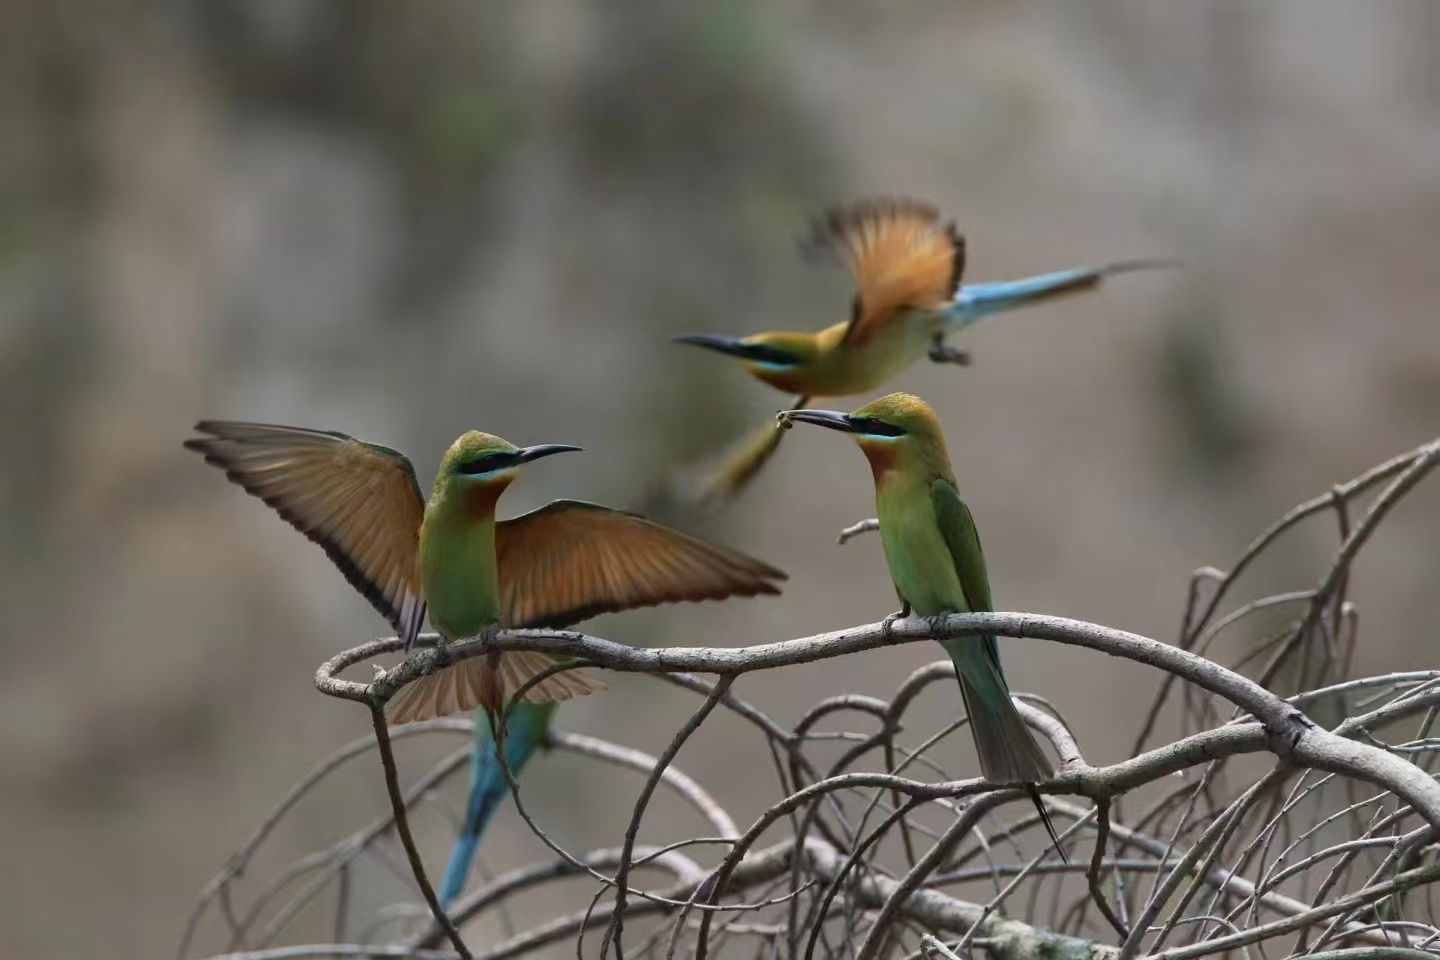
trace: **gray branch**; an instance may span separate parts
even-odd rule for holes
[[[316,685],[325,694],[368,704],[382,704],[413,679],[456,661],[493,651],[531,650],[583,661],[608,669],[641,673],[711,673],[727,676],[810,663],[887,647],[893,644],[991,634],[1017,639],[1038,639],[1078,646],[1153,666],[1222,697],[1259,721],[1265,749],[1291,764],[1340,774],[1385,788],[1405,800],[1432,826],[1440,830],[1440,786],[1414,764],[1372,745],[1357,742],[1317,727],[1299,708],[1243,676],[1198,655],[1136,634],[1082,621],[1026,613],[968,613],[930,619],[910,618],[888,624],[876,623],[800,639],[738,648],[677,647],[638,648],[572,631],[501,631],[451,644],[421,649],[368,685],[338,678],[339,671],[401,646],[397,639],[379,640],[345,651],[325,662],[316,673]],[[1129,775],[1071,768],[1041,789],[1098,798],[1110,797],[1154,778],[1150,767],[1131,768]]]

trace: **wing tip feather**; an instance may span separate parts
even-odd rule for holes
[[[272,509],[280,518],[322,549],[352,587],[380,612],[398,633],[412,643],[424,618],[425,604],[417,601],[413,608],[405,599],[405,590],[393,598],[388,595],[387,584],[366,573],[339,540],[316,527],[292,507],[293,498],[284,489],[268,493],[243,464],[246,452],[275,452],[275,439],[324,438],[327,443],[359,442],[341,433],[239,421],[199,420],[194,429],[209,436],[190,437],[181,442],[183,447],[202,456],[206,463],[219,469],[227,479]],[[256,433],[276,435],[271,440],[261,439]]]

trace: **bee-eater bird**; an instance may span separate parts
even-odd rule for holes
[[[767,332],[739,338],[710,334],[686,334],[673,338],[740,359],[749,374],[777,389],[795,395],[791,406],[802,407],[815,398],[847,396],[874,390],[925,354],[935,362],[968,364],[969,354],[946,345],[945,336],[995,313],[1095,289],[1108,277],[1119,273],[1177,265],[1174,261],[1155,259],[1121,261],[1100,267],[1071,269],[1018,280],[959,286],[965,264],[965,245],[953,222],[942,222],[938,209],[918,200],[896,199],[867,201],[829,211],[816,220],[802,247],[807,253],[835,255],[849,271],[856,285],[848,319],[817,332]],[[746,439],[716,472],[700,481],[693,493],[697,500],[722,500],[742,490],[774,453],[784,433],[768,423]]]
[[[442,459],[431,497],[424,501],[410,461],[400,452],[334,432],[244,422],[202,421],[186,444],[323,548],[350,583],[390,621],[410,649],[428,609],[430,622],[447,642],[475,635],[490,627],[561,627],[604,613],[662,603],[778,593],[784,572],[738,552],[698,540],[628,512],[581,501],[559,500],[519,517],[496,521],[496,502],[525,463],[581,448],[558,443],[520,448],[498,437],[471,430],[455,441]],[[412,682],[388,705],[391,722],[402,723],[484,706],[499,709],[523,683],[549,668],[552,657],[517,651],[467,659]],[[597,686],[586,677],[560,673],[541,682],[525,696],[531,702],[552,702],[591,692]]]
[[[468,637],[493,627],[563,627],[600,614],[656,604],[778,593],[784,572],[737,551],[710,544],[633,514],[581,501],[559,500],[516,518],[496,520],[496,503],[523,464],[579,447],[551,444],[520,448],[500,438],[472,430],[456,440],[442,459],[431,497],[424,501],[410,461],[398,451],[339,433],[252,423],[202,420],[186,444],[319,545],[349,581],[391,623],[410,649],[426,615],[446,642]],[[390,723],[405,723],[482,706],[492,719],[524,683],[553,665],[550,656],[528,652],[509,652],[465,659],[411,682],[387,705]],[[536,746],[544,743],[555,702],[601,690],[600,682],[573,670],[548,677],[529,690],[507,724],[505,751],[512,774],[518,775]],[[468,841],[470,851],[508,787],[494,755],[489,722],[480,719],[472,762],[472,797],[456,858]]]
[[[990,588],[979,537],[969,510],[959,496],[938,418],[926,403],[913,395],[897,393],[878,398],[849,414],[812,408],[782,411],[779,416],[782,427],[794,421],[810,423],[851,434],[869,462],[873,473],[878,521],[886,561],[904,614],[933,617],[954,612],[993,612]],[[996,637],[988,635],[940,640],[954,665],[983,775],[993,782],[1027,784],[1053,841],[1056,837],[1033,785],[1050,778],[1055,770],[1014,706],[1002,669]]]
[[[428,503],[422,497],[413,466],[402,452],[335,433],[284,426],[205,420],[195,426],[205,436],[184,442],[322,547],[347,579],[389,621],[410,648],[427,613],[444,640],[462,639],[498,625],[520,628],[560,628],[596,615],[653,604],[777,593],[785,573],[740,552],[704,542],[628,512],[565,498],[510,520],[495,520],[495,505],[523,463],[581,448],[554,443],[520,448],[488,433],[466,432],[445,454]],[[554,662],[540,653],[509,652],[468,659],[415,680],[388,704],[389,723],[407,723],[480,706],[494,715],[525,682]],[[490,722],[476,723],[468,812],[441,887],[446,903],[464,887],[475,845],[509,788],[494,751]],[[546,739],[557,701],[588,694],[604,686],[580,672],[563,672],[531,688],[505,724],[505,762],[516,777]]]

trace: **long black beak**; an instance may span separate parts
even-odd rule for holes
[[[797,409],[778,412],[777,417],[782,423],[797,421],[815,424],[835,430],[850,433],[858,432],[858,427],[849,415],[841,412],[817,409]]]
[[[541,444],[518,449],[516,456],[516,463],[526,463],[556,454],[568,452],[574,452],[583,451],[582,447],[565,444]]]
[[[744,358],[750,357],[751,351],[737,339],[720,335],[702,334],[683,334],[672,337],[673,342],[683,343],[695,345],[724,354]]]

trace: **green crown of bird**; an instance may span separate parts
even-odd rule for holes
[[[1176,266],[1176,261],[1158,258],[1119,261],[1097,267],[1082,267],[1016,280],[960,286],[966,260],[966,243],[953,222],[944,220],[936,207],[916,199],[872,199],[830,210],[815,220],[802,248],[807,254],[837,259],[848,269],[855,286],[848,319],[815,332],[771,331],[738,338],[706,333],[677,335],[674,339],[738,359],[754,378],[794,396],[791,406],[803,407],[818,397],[842,397],[874,390],[924,355],[941,363],[969,363],[969,354],[946,345],[946,336],[988,315],[1095,289],[1111,274]],[[719,504],[734,496],[752,480],[775,453],[784,433],[768,422],[746,437],[716,468],[687,486],[686,499]]]
[[[937,415],[923,400],[910,394],[894,393],[877,399],[849,413],[814,409],[790,409],[777,415],[782,428],[794,422],[811,423],[851,435],[869,462],[873,474],[879,531],[890,575],[903,608],[899,617],[914,613],[927,618],[952,613],[993,611],[990,587],[979,536],[970,511],[960,497]],[[940,643],[954,664],[983,776],[992,782],[1026,784],[1058,850],[1059,844],[1034,785],[1051,778],[1055,769],[1015,708],[1003,671],[995,635],[941,639]]]
[[[267,424],[204,420],[186,445],[322,547],[350,583],[391,623],[409,650],[426,617],[447,642],[468,637],[493,627],[563,627],[599,614],[664,603],[779,593],[787,574],[743,553],[699,540],[632,513],[577,500],[558,500],[520,517],[496,520],[497,501],[524,464],[581,448],[559,444],[518,447],[494,435],[473,431],[460,436],[443,456],[429,502],[423,497],[410,461],[398,451],[339,433]],[[388,703],[389,722],[404,723],[480,707],[497,712],[528,682],[553,666],[554,658],[535,652],[514,651],[469,658],[414,680]],[[559,702],[604,688],[584,672],[568,671],[551,675],[530,688],[522,699],[535,703]]]

